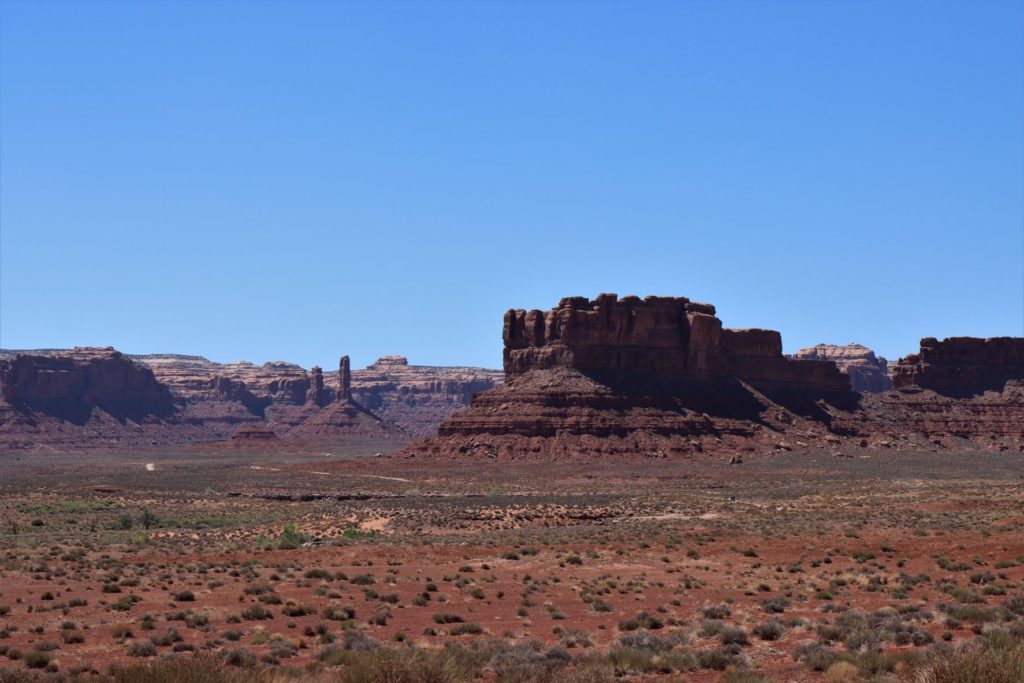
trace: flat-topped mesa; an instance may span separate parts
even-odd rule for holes
[[[557,307],[547,311],[508,310],[504,320],[504,365],[507,381],[533,370],[567,367],[606,380],[676,385],[697,380],[736,378],[769,395],[792,394],[845,400],[850,392],[849,379],[829,360],[791,360],[782,355],[781,335],[777,331],[756,329],[724,329],[713,305],[689,301],[686,297],[630,296],[619,298],[614,294],[600,294],[594,301],[581,297],[563,298]]]
[[[385,355],[378,358],[376,362],[370,367],[377,366],[408,366],[408,359],[401,355]]]
[[[862,393],[874,393],[886,391],[892,388],[892,382],[889,376],[889,364],[885,358],[877,356],[872,350],[857,343],[844,345],[822,344],[800,350],[791,357],[801,360],[829,360],[835,362],[838,368],[849,376],[853,390]]]
[[[350,359],[348,355],[340,357],[339,366],[339,389],[337,395],[337,401],[346,401],[351,400],[351,378]]]
[[[990,338],[954,337],[940,341],[934,338],[921,339],[919,352],[900,359],[893,369],[893,385],[897,388],[916,386],[954,397],[963,397],[980,394],[986,391],[1003,391],[1009,380],[1024,380],[1024,337],[1002,337]]]
[[[20,406],[65,420],[82,422],[88,418],[94,408],[98,408],[120,420],[129,419],[137,422],[148,417],[170,417],[177,409],[168,387],[158,381],[150,369],[133,361],[112,348],[95,348],[77,347],[72,350],[46,355],[24,354],[0,361],[0,399],[13,406]]]

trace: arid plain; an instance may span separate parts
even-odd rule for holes
[[[391,652],[424,653],[441,677],[378,680],[627,680],[764,681],[907,680],[936,652],[978,637],[1018,639],[1024,630],[1024,493],[1020,454],[816,450],[750,459],[738,466],[708,455],[682,459],[625,458],[586,462],[564,461],[483,462],[469,468],[459,461],[373,455],[380,444],[366,441],[345,452],[306,454],[174,450],[137,453],[34,453],[3,460],[0,592],[2,676],[20,680],[31,668],[101,673],[178,653],[206,655],[241,667],[273,664],[276,671],[332,671]]]

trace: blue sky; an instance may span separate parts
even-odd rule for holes
[[[861,342],[892,358],[914,351],[920,337],[1024,335],[1024,2],[633,2],[627,3],[57,2],[0,1],[0,347],[112,345],[131,353],[180,352],[222,360],[284,360],[332,367],[343,352],[360,368],[381,354],[402,353],[415,363],[500,365],[502,315],[508,307],[550,308],[563,296],[603,293],[680,295],[716,304],[726,326],[779,328],[787,351],[820,342]]]

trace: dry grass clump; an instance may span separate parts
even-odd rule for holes
[[[938,654],[906,676],[905,680],[915,683],[976,683],[980,681],[987,683],[1018,683],[1024,680],[1024,640],[1015,640],[1001,634],[985,639],[981,639],[956,649],[944,651]]]

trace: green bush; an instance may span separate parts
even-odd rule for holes
[[[294,549],[299,547],[308,541],[309,537],[298,529],[294,523],[285,524],[276,542],[276,547],[280,549]]]

